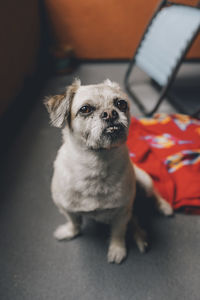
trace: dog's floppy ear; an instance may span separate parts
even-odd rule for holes
[[[51,97],[46,98],[44,103],[50,115],[51,123],[53,126],[61,128],[65,120],[70,118],[70,114],[71,104],[74,96],[78,88],[80,87],[81,83],[79,79],[75,79],[73,83],[67,88],[66,92],[60,95],[56,95]]]
[[[120,87],[118,83],[114,82],[113,83],[110,79],[106,79],[103,83],[109,86],[118,90],[120,90]]]

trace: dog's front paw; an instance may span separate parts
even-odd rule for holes
[[[54,234],[54,237],[58,240],[62,240],[66,239],[68,240],[72,239],[77,236],[80,232],[78,228],[71,223],[67,223],[62,225],[61,225],[55,230],[53,236]]]
[[[108,262],[111,263],[115,263],[119,264],[120,263],[126,258],[127,254],[126,248],[122,246],[118,245],[110,245],[107,258],[108,258]]]

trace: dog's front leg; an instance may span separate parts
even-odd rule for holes
[[[81,223],[82,220],[80,215],[69,212],[64,211],[66,210],[60,209],[60,212],[66,217],[67,221],[68,222],[64,224],[59,226],[58,227],[54,232],[54,237],[59,240],[63,240],[65,239],[69,240],[72,239],[78,235],[79,235],[80,231]]]
[[[125,236],[126,238],[127,225],[130,219],[130,213],[126,211],[126,213],[124,210],[124,212],[117,216],[113,221],[111,225],[111,236],[108,253],[108,262],[111,263],[120,263],[125,259],[127,254]]]

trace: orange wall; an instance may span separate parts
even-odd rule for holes
[[[156,0],[106,0],[49,0],[45,0],[48,16],[55,41],[60,47],[70,44],[75,50],[77,57],[85,59],[102,59],[125,58],[130,58],[133,54],[147,23],[156,7],[160,1]],[[190,53],[190,57],[200,57],[200,38],[198,40]]]

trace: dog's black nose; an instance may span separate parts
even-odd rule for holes
[[[113,121],[117,119],[118,119],[119,116],[117,111],[115,110],[110,111],[112,112],[106,111],[105,111],[101,114],[101,118],[106,121]]]

